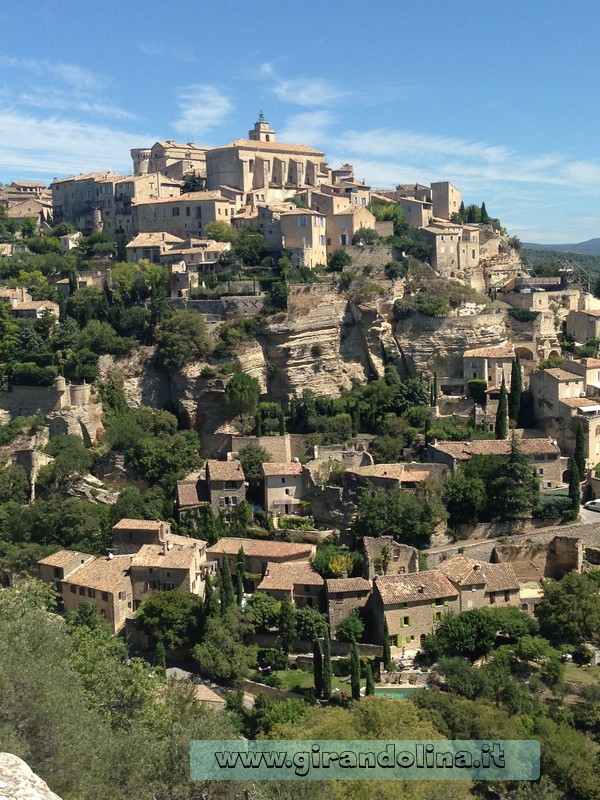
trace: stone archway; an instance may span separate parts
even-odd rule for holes
[[[523,346],[519,346],[515,348],[515,354],[518,355],[521,361],[534,361],[534,354],[532,350],[528,347]]]

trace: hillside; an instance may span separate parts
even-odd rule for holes
[[[523,247],[528,250],[543,250],[556,251],[560,253],[572,253],[594,255],[600,255],[600,238],[594,238],[584,242],[573,244],[555,244],[523,243]]]

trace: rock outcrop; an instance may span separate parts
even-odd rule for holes
[[[46,783],[34,773],[24,761],[16,756],[8,753],[0,753],[0,799],[5,800],[61,800],[58,796],[50,790]]]

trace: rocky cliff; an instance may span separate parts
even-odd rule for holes
[[[16,756],[8,753],[0,753],[0,799],[5,800],[61,800],[58,796],[49,789],[46,783],[33,772],[26,763]]]

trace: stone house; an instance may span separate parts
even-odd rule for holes
[[[317,546],[313,544],[293,543],[269,540],[250,539],[234,537],[223,537],[215,544],[207,548],[206,553],[209,560],[221,562],[226,558],[229,564],[232,575],[237,575],[237,560],[238,552],[243,549],[246,561],[246,573],[257,577],[250,579],[250,583],[260,581],[265,573],[268,564],[299,562],[306,563],[313,557]]]
[[[299,462],[281,463],[273,463],[267,462],[262,464],[261,471],[264,481],[264,508],[272,515],[288,515],[298,513],[303,494],[303,485],[302,466]]]
[[[308,561],[290,563],[268,562],[262,580],[256,588],[277,600],[282,600],[286,595],[297,607],[312,607],[316,609],[321,608],[323,597],[324,579]]]
[[[336,629],[339,623],[355,610],[359,611],[365,607],[370,597],[372,589],[371,581],[360,577],[346,578],[327,579],[325,582],[327,609],[330,633],[331,638],[335,638]]]
[[[167,253],[175,246],[183,243],[183,239],[163,231],[151,233],[141,233],[136,236],[126,245],[127,261],[131,263],[136,263],[141,259],[145,259],[155,264],[161,263],[161,256]]]
[[[460,611],[487,606],[513,605],[517,607],[520,603],[520,585],[513,567],[508,563],[490,563],[477,561],[460,554],[440,563],[439,568],[459,592]]]
[[[590,339],[600,339],[600,310],[595,309],[573,311],[568,314],[566,320],[566,331],[568,335],[572,336],[576,343],[580,345],[584,344]]]
[[[12,301],[10,307],[10,311],[13,316],[19,319],[39,319],[43,317],[45,313],[50,315],[56,319],[59,318],[60,311],[59,304],[46,300],[39,301],[31,300],[29,301]]]
[[[510,343],[496,346],[479,348],[463,351],[463,373],[465,385],[471,380],[485,380],[489,387],[500,387],[504,377],[507,390],[510,390],[511,381],[512,365],[515,358],[514,346]]]
[[[474,456],[496,456],[508,458],[511,451],[511,440],[478,440],[471,442],[433,442],[428,445],[428,458],[439,463],[447,464],[453,473],[461,463],[468,460]],[[565,462],[561,457],[561,450],[556,441],[549,438],[519,439],[519,446],[523,453],[529,457],[536,472],[539,477],[541,489],[551,489],[561,487],[564,483],[563,479],[565,466]]]
[[[231,507],[245,501],[246,493],[245,477],[240,460],[223,461],[208,459],[205,466],[205,472],[208,496],[212,511],[217,514],[224,509],[227,518]]]
[[[398,200],[398,204],[402,209],[409,224],[414,227],[421,228],[431,224],[433,217],[433,204],[429,201],[425,200],[421,200],[414,198],[402,197]]]
[[[325,265],[327,261],[327,248],[326,219],[324,215],[310,209],[295,209],[280,213],[279,223],[281,234],[281,246],[292,253],[291,259],[294,264],[303,265],[312,269],[318,265]]]
[[[190,237],[203,237],[204,229],[209,222],[220,221],[229,223],[236,209],[234,202],[224,196],[218,191],[195,192],[138,203],[133,208],[133,226],[135,233],[160,232],[164,231],[185,240]]]
[[[137,552],[144,544],[163,544],[171,533],[171,527],[170,523],[158,520],[143,520],[123,518],[112,527],[112,551],[116,554],[131,554]]]
[[[360,228],[375,229],[376,223],[374,215],[364,206],[348,206],[326,216],[327,230],[327,253],[329,257],[338,248],[351,245],[354,236]]]
[[[452,215],[459,212],[461,203],[461,195],[460,191],[448,181],[431,182],[431,199],[433,204],[434,216],[441,219],[450,220]]]
[[[173,140],[158,141],[149,148],[135,148],[130,151],[133,164],[134,175],[139,176],[157,172],[169,177],[181,180],[187,175],[193,174],[202,177],[206,177],[206,153],[209,148],[196,145],[190,142],[183,144],[177,143]]]
[[[430,478],[442,483],[446,480],[449,471],[438,461],[437,463],[401,463],[379,464],[347,468],[343,477],[344,498],[351,502],[356,502],[361,489],[365,488],[374,491],[380,489],[389,491],[395,488],[414,490]]]
[[[53,583],[57,592],[62,594],[62,581],[76,569],[92,560],[94,557],[89,554],[77,551],[67,550],[62,550],[38,561],[38,575],[40,579],[48,583]]]
[[[436,219],[420,229],[422,236],[432,248],[431,259],[431,264],[442,277],[461,279],[470,283],[471,273],[477,269],[480,258],[479,231],[473,226],[463,226],[451,223],[444,223]]]
[[[226,701],[219,695],[207,686],[204,684],[196,684],[194,690],[194,702],[198,703],[206,708],[210,708],[217,711],[223,711],[226,707]]]
[[[419,552],[416,548],[396,542],[391,535],[380,537],[363,537],[363,548],[365,563],[364,570],[366,579],[372,581],[378,575],[389,575],[415,573],[419,571]]]
[[[367,609],[371,622],[369,629],[375,643],[382,643],[384,634],[384,622],[387,621],[388,632],[392,646],[418,649],[424,636],[433,633],[437,625],[447,613],[460,611],[459,592],[439,569],[413,574],[376,576],[373,582],[373,593]]]

